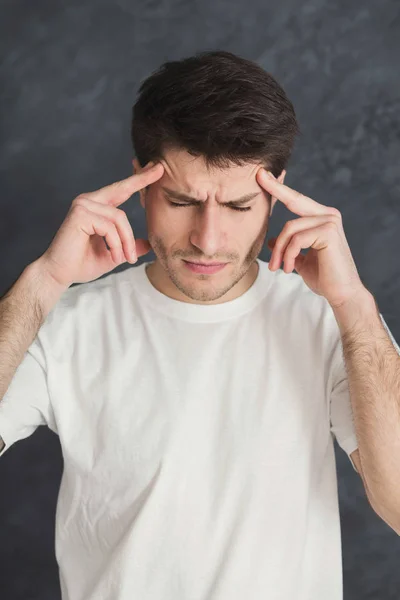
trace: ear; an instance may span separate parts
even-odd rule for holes
[[[279,182],[283,184],[286,174],[286,170],[282,170],[282,171],[278,178],[277,179]],[[272,214],[272,212],[275,205],[277,201],[277,198],[273,196],[272,195],[271,204],[271,208],[270,217]]]
[[[139,174],[142,170],[142,168],[137,158],[136,157],[132,159],[133,170],[133,174]],[[143,208],[145,208],[145,203],[146,191],[147,187],[143,189],[139,190],[140,202]]]

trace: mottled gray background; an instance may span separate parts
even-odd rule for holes
[[[294,104],[303,133],[292,156],[285,183],[325,204],[336,206],[342,212],[345,231],[363,281],[373,293],[396,340],[400,340],[399,213],[400,0],[361,1],[293,0],[268,1],[210,0],[85,1],[2,0],[0,33],[1,61],[1,96],[0,295],[13,283],[25,266],[43,253],[62,222],[74,197],[131,174],[130,113],[139,83],[165,60],[182,58],[200,50],[225,49],[256,61],[279,80]],[[54,516],[63,462],[57,436],[42,426],[31,437],[16,444],[0,461],[0,596],[6,600],[55,600],[60,597],[57,566],[54,554]],[[376,599],[391,600],[400,598],[400,539],[370,508],[361,483],[344,452],[336,446],[343,542],[344,600]],[[145,234],[144,213],[135,194],[124,206],[138,238]],[[286,220],[294,217],[278,202],[269,233],[277,236]],[[269,260],[267,247],[259,258]]]

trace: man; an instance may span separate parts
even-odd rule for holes
[[[345,241],[338,210],[300,195],[283,184],[297,125],[293,108],[279,84],[255,64],[226,52],[210,52],[167,64],[145,81],[133,111],[134,176],[77,198],[47,251],[26,270],[0,303],[0,381],[6,382],[0,392],[0,433],[6,449],[44,423],[59,435],[65,466],[57,505],[56,550],[63,600],[243,600],[338,600],[342,598],[341,540],[333,439],[334,435],[365,483],[373,482],[374,469],[389,448],[369,450],[366,441],[379,433],[358,423],[362,414],[356,378],[348,381],[341,339],[361,339],[366,349],[377,341],[388,356],[384,374],[375,375],[379,358],[369,368],[374,377],[392,381],[400,360],[371,295],[360,282]],[[375,485],[365,490],[376,511],[399,533],[394,491],[389,474],[395,474],[396,461],[392,461]],[[270,264],[258,259],[277,199],[302,216],[277,239]],[[120,205],[137,190],[147,218],[148,240],[136,240]],[[99,279],[123,261],[134,262],[153,248],[156,259]],[[391,441],[400,425],[388,418],[379,425]],[[379,401],[388,408],[395,388],[392,382]],[[301,247],[311,248],[306,256],[300,254]],[[350,399],[349,384],[356,390]]]

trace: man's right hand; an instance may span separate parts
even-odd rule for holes
[[[143,239],[135,239],[131,226],[125,212],[117,208],[136,192],[161,178],[164,172],[164,166],[159,162],[154,165],[150,163],[139,173],[95,191],[81,194],[74,199],[67,215],[48,248],[37,260],[46,275],[58,285],[67,288],[74,283],[85,283],[98,278],[126,261],[135,263],[139,257],[148,253],[151,249],[150,241]],[[105,245],[105,239],[110,249]]]

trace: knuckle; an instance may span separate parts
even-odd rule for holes
[[[291,220],[286,222],[283,228],[286,232],[290,232],[294,229],[295,225],[295,221],[293,220]]]
[[[337,225],[336,222],[332,221],[330,221],[325,224],[326,229],[329,230],[335,231],[337,229]]]
[[[113,220],[106,217],[102,215],[100,215],[100,217],[107,225],[107,227],[113,231],[117,232],[117,228],[116,225]]]
[[[81,203],[77,203],[73,206],[73,210],[74,214],[79,215],[85,215],[89,212],[87,208]]]
[[[123,190],[126,186],[127,185],[125,180],[120,180],[113,182],[111,185],[114,190]]]
[[[124,224],[130,221],[128,221],[126,213],[121,209],[117,208],[115,208],[115,213],[117,222],[121,223],[119,224]]]
[[[112,221],[105,219],[105,226],[108,232],[111,236],[113,241],[113,245],[116,246],[121,247],[121,240],[115,225]]]
[[[87,200],[87,194],[83,193],[81,193],[74,199],[72,203],[73,205],[81,203],[83,201]]]
[[[121,223],[121,225],[123,225],[125,230],[131,234],[133,234],[133,231],[127,215],[124,210],[118,209],[119,213],[118,218],[120,219]]]

